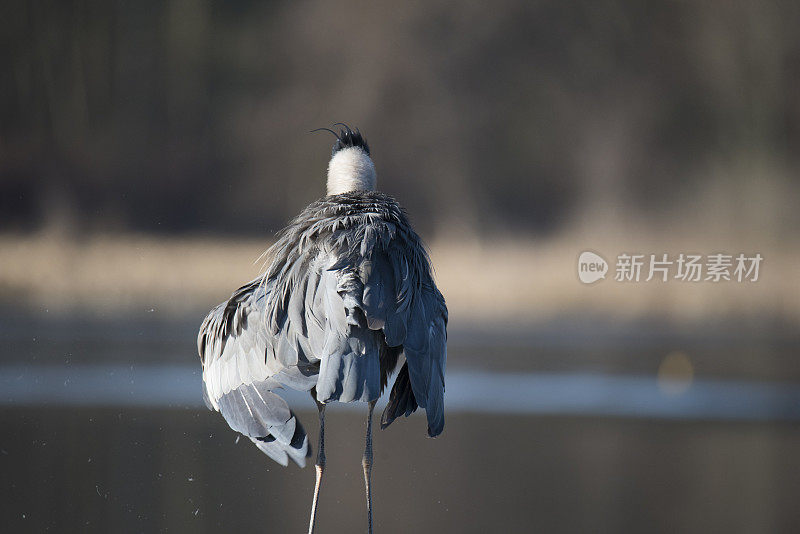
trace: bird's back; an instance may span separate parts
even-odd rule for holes
[[[383,345],[390,348],[403,346],[409,336],[417,349],[426,349],[428,322],[425,312],[446,318],[445,302],[433,283],[428,257],[419,238],[410,225],[401,207],[389,196],[375,192],[354,192],[327,197],[309,206],[289,225],[273,248],[273,257],[264,279],[275,283],[267,305],[267,326],[276,357],[286,358],[286,365],[320,362],[320,370],[317,391],[319,401],[374,400],[379,394],[379,358]],[[411,315],[414,310],[422,312],[418,318]],[[416,332],[418,326],[423,327],[424,332]]]
[[[199,345],[204,364],[204,388],[212,407],[220,409],[232,428],[259,440],[248,432],[273,428],[265,424],[254,430],[241,422],[254,412],[247,398],[236,394],[237,388],[252,387],[272,393],[278,386],[309,390],[315,387],[318,402],[376,400],[402,355],[405,359],[383,416],[383,427],[400,415],[409,415],[418,405],[427,409],[430,436],[442,431],[447,310],[442,296],[433,283],[428,255],[402,209],[392,197],[373,191],[360,191],[328,196],[310,205],[286,227],[268,253],[268,264],[264,276],[241,288],[210,314],[200,331]],[[288,409],[276,411],[276,419],[296,431],[299,427]],[[298,443],[297,435],[287,436],[289,428],[283,430],[283,441]],[[232,403],[239,408],[223,410],[225,403]]]

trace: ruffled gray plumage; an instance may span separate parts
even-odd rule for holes
[[[284,229],[269,252],[265,274],[236,291],[228,301],[213,309],[202,325],[197,345],[203,362],[204,395],[213,409],[220,409],[231,427],[256,440],[260,448],[267,442],[271,458],[275,447],[287,447],[286,454],[297,461],[298,454],[308,454],[307,439],[298,439],[297,428],[306,436],[293,414],[278,405],[283,401],[274,391],[284,386],[307,391],[315,387],[319,402],[375,401],[402,356],[406,359],[381,422],[384,427],[400,415],[409,415],[419,406],[427,410],[429,436],[439,435],[444,425],[443,407],[447,311],[443,297],[434,285],[427,253],[397,202],[383,193],[362,191],[329,196],[310,205]],[[259,407],[253,412],[251,389],[261,395],[265,411],[273,417],[256,428],[243,421],[249,416],[259,420]]]

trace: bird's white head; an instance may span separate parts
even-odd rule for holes
[[[338,134],[329,130],[336,135],[337,139],[332,148],[332,156],[328,166],[327,181],[327,194],[332,195],[355,191],[367,191],[376,189],[376,173],[367,142],[358,129],[354,131],[342,123],[343,128]]]

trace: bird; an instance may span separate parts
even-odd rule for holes
[[[366,500],[368,533],[373,531],[371,479],[373,459],[372,423],[374,406],[395,374],[388,402],[380,418],[380,428],[384,429],[400,416],[408,417],[420,407],[426,411],[428,436],[437,437],[444,428],[444,401],[448,310],[443,296],[435,284],[428,251],[410,223],[405,209],[392,197],[376,189],[377,175],[368,143],[362,132],[343,123],[334,123],[340,129],[320,128],[336,136],[327,170],[326,195],[305,208],[278,235],[273,245],[266,251],[263,272],[210,311],[202,323],[197,340],[202,369],[203,398],[208,408],[221,413],[231,429],[249,438],[267,456],[286,467],[290,459],[302,468],[312,453],[308,437],[297,416],[280,395],[286,388],[309,392],[318,409],[319,439],[315,464],[315,481],[308,532],[313,534],[325,465],[325,410],[329,403],[367,403],[365,446],[362,458]]]

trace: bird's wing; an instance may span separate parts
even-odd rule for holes
[[[447,310],[444,299],[433,282],[427,256],[418,237],[410,229],[405,236],[401,233],[386,246],[375,246],[365,262],[361,266],[361,277],[364,281],[363,308],[369,328],[382,330],[388,347],[401,347],[406,361],[395,382],[388,405],[382,417],[382,428],[386,427],[399,415],[410,415],[418,405],[426,409],[429,436],[441,434],[444,424],[444,377],[446,362],[446,336]]]
[[[273,391],[288,383],[310,384],[307,389],[313,386],[314,379],[306,376],[303,369],[296,366],[287,366],[267,353],[267,335],[264,321],[265,305],[271,284],[264,284],[258,279],[238,289],[229,300],[212,309],[202,324],[198,338],[198,348],[203,368],[203,395],[208,407],[221,412],[231,428],[251,438],[262,451],[283,465],[287,465],[289,457],[302,467],[309,452],[308,440],[304,430],[284,400]]]

